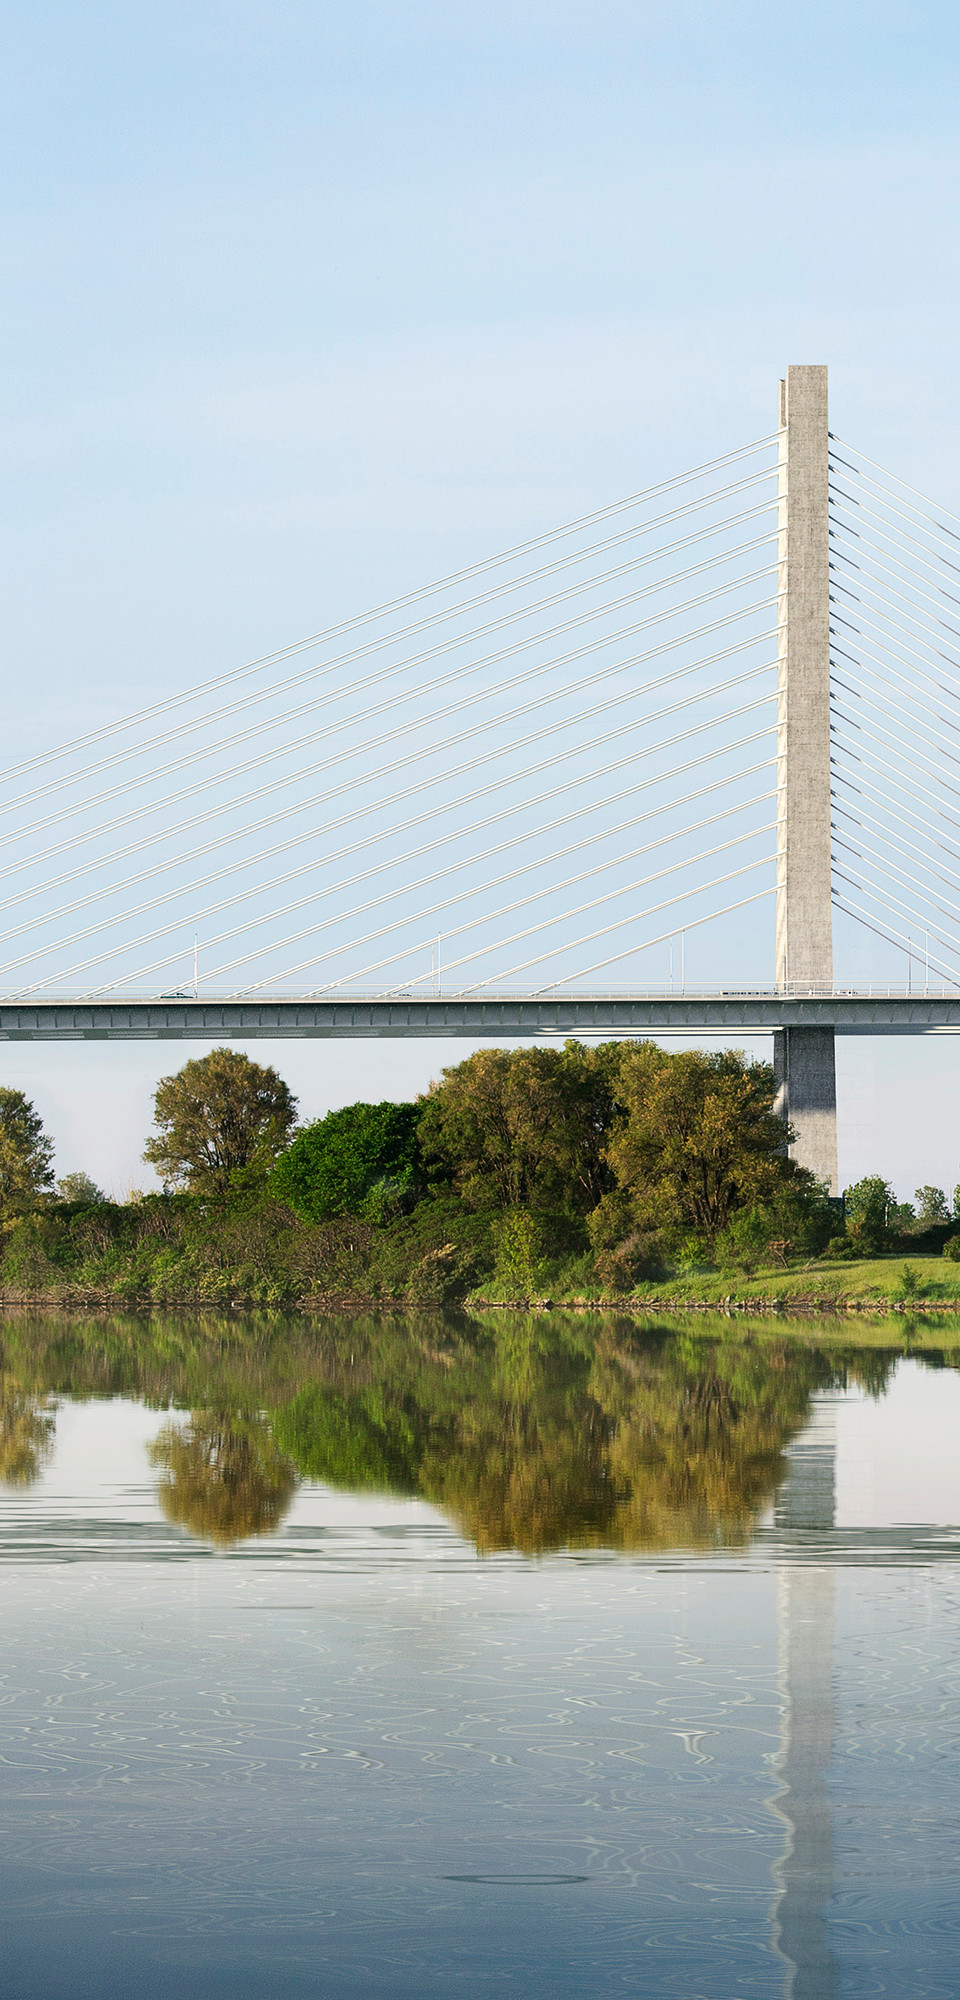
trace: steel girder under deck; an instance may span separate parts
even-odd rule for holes
[[[266,999],[169,997],[108,1000],[13,998],[0,1002],[0,1041],[141,1040],[248,1040],[260,1038],[434,1038],[617,1037],[707,1034],[730,1036],[804,1026],[832,1027],[838,1035],[960,1033],[960,994],[845,992],[811,995],[722,991],[708,994],[660,995],[597,995],[329,996]]]

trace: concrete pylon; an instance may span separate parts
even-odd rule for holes
[[[803,993],[833,992],[831,875],[828,452],[827,367],[791,366],[780,386],[779,492],[778,779],[778,828],[775,985],[779,991]],[[774,1062],[779,1084],[778,1110],[796,1129],[792,1155],[838,1194],[834,1029],[830,1027],[788,1027],[775,1035]]]

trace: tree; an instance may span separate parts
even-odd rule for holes
[[[60,1201],[75,1204],[99,1205],[105,1202],[107,1198],[90,1176],[83,1171],[77,1171],[61,1178],[57,1183],[57,1196]]]
[[[22,1092],[8,1087],[0,1087],[0,1220],[23,1210],[49,1192],[54,1178],[52,1165],[53,1141],[44,1133],[42,1119]]]
[[[626,1197],[634,1229],[667,1229],[676,1240],[694,1234],[711,1247],[739,1208],[772,1208],[790,1194],[795,1225],[803,1215],[819,1228],[825,1204],[818,1182],[784,1154],[789,1131],[773,1109],[777,1086],[771,1066],[746,1060],[738,1051],[668,1053],[651,1043],[621,1044],[614,1086],[623,1114],[605,1149],[619,1188],[602,1206],[623,1211]],[[592,1232],[598,1241],[603,1217],[598,1212]]]
[[[447,1071],[421,1102],[420,1142],[426,1157],[439,1161],[452,1176],[459,1193],[474,1207],[569,1207],[585,1215],[612,1183],[603,1152],[616,1113],[610,1075],[615,1063],[616,1043],[591,1049],[571,1039],[562,1049],[484,1049]]]
[[[908,1202],[894,1202],[887,1207],[887,1225],[890,1231],[901,1232],[910,1230],[917,1220],[916,1212],[912,1204]]]
[[[867,1251],[880,1249],[886,1242],[891,1210],[897,1206],[893,1189],[880,1176],[874,1175],[865,1177],[844,1191],[844,1203],[848,1234]]]
[[[423,1172],[417,1133],[419,1110],[416,1104],[385,1101],[375,1104],[360,1102],[338,1109],[302,1129],[272,1172],[270,1188],[308,1221],[319,1221],[346,1215],[357,1215],[376,1222],[410,1205],[418,1190]]]
[[[949,1222],[951,1218],[950,1209],[943,1189],[927,1184],[915,1190],[915,1199],[917,1206],[917,1219],[925,1228]]]
[[[144,1158],[157,1169],[167,1183],[184,1186],[195,1192],[223,1198],[247,1176],[264,1177],[290,1140],[296,1121],[296,1100],[275,1069],[262,1067],[241,1053],[219,1047],[203,1058],[188,1061],[176,1075],[161,1079],[155,1093],[155,1122],[160,1131],[146,1143]]]

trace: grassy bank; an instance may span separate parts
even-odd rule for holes
[[[960,1310],[960,1265],[936,1256],[906,1257],[901,1253],[863,1260],[815,1260],[789,1267],[761,1267],[747,1274],[718,1270],[703,1270],[637,1285],[628,1295],[621,1295],[618,1302],[653,1309],[729,1308],[766,1310],[790,1306],[814,1311],[875,1310]],[[559,1286],[551,1295],[553,1303],[568,1305],[609,1304],[595,1293],[568,1292]],[[476,1303],[496,1303],[488,1290],[476,1293]]]

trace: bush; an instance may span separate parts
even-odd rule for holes
[[[905,1263],[901,1268],[892,1295],[897,1298],[910,1298],[920,1296],[925,1288],[921,1279],[921,1275],[914,1266]]]
[[[419,1110],[415,1104],[386,1101],[374,1104],[360,1102],[336,1110],[302,1130],[274,1167],[269,1189],[306,1221],[317,1222],[354,1214],[376,1223],[384,1223],[414,1204],[424,1177],[417,1134]]]
[[[406,1299],[411,1303],[447,1306],[460,1304],[476,1283],[478,1274],[476,1258],[454,1244],[447,1244],[438,1249],[427,1252],[414,1267],[406,1291]]]
[[[707,1271],[714,1268],[714,1258],[711,1244],[702,1233],[694,1232],[683,1237],[676,1254],[677,1267],[683,1275],[693,1275],[700,1271]]]
[[[596,1274],[603,1291],[613,1293],[629,1293],[640,1283],[658,1280],[666,1275],[667,1270],[662,1239],[658,1233],[636,1231],[615,1247],[600,1250],[595,1259]]]
[[[539,1294],[542,1284],[541,1233],[535,1218],[524,1209],[512,1209],[504,1216],[497,1231],[497,1253],[493,1282],[500,1295],[508,1301],[527,1301]]]
[[[750,1274],[761,1262],[769,1261],[773,1219],[764,1207],[750,1207],[737,1211],[717,1240],[715,1253],[721,1268],[731,1268]]]
[[[832,1259],[855,1260],[859,1253],[856,1243],[846,1234],[835,1236],[829,1239],[823,1254]]]
[[[960,1236],[954,1236],[947,1239],[943,1246],[942,1256],[951,1261],[960,1262]]]

